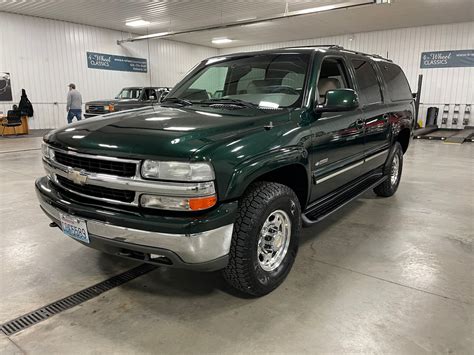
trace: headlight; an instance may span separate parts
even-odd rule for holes
[[[201,197],[178,197],[160,196],[144,194],[140,198],[140,205],[143,207],[159,209],[165,210],[186,211],[195,211],[204,210],[212,207],[216,204],[217,200],[216,195]]]
[[[204,162],[196,163],[174,162],[167,162],[151,160],[145,160],[142,165],[141,170],[141,174],[144,178],[165,180],[190,182],[199,181],[211,181],[215,178],[212,166],[208,163]]]
[[[42,142],[41,148],[43,157],[47,159],[52,160],[54,157],[54,150],[50,148],[47,144],[43,143]]]

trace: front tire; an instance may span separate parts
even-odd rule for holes
[[[395,142],[388,159],[387,158],[388,164],[384,167],[384,172],[387,178],[383,183],[379,185],[374,188],[374,192],[379,196],[384,197],[389,197],[395,194],[398,188],[400,181],[402,172],[403,164],[403,151],[401,146],[399,142]]]
[[[272,291],[282,283],[291,269],[297,253],[299,236],[301,228],[301,208],[298,199],[293,190],[284,185],[270,182],[259,182],[251,185],[239,203],[239,212],[235,223],[229,256],[229,262],[223,273],[225,280],[233,287],[247,294],[254,296],[262,296]]]

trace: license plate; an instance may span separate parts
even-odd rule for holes
[[[85,243],[90,243],[87,228],[86,221],[69,215],[60,214],[62,230],[65,235],[72,238]]]

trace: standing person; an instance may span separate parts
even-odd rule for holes
[[[75,84],[71,83],[69,86],[69,91],[67,97],[67,111],[68,113],[67,118],[68,124],[72,123],[73,118],[76,117],[77,120],[80,121],[82,117],[82,97],[79,91],[76,90]]]

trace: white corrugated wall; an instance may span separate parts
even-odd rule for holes
[[[0,102],[0,111],[5,113],[14,103],[18,103],[22,88],[26,89],[29,98],[35,108],[35,116],[28,121],[32,129],[60,127],[66,123],[66,113],[65,102],[69,83],[74,82],[83,96],[83,101],[114,97],[122,87],[134,85],[155,85],[172,86],[192,67],[202,59],[219,54],[217,49],[165,40],[152,40],[125,44],[120,46],[116,44],[116,40],[129,35],[125,33],[94,27],[34,17],[18,15],[0,12],[0,70],[11,73],[14,102]],[[149,67],[148,73],[137,73],[101,70],[87,68],[86,51],[145,58],[148,59]]]
[[[420,52],[429,51],[474,48],[474,22],[408,28],[267,44],[221,50],[166,40],[154,40],[117,45],[115,40],[129,35],[121,32],[88,26],[0,12],[0,71],[11,72],[15,103],[19,101],[20,89],[25,88],[35,108],[35,117],[30,120],[30,128],[53,128],[65,124],[65,100],[68,83],[74,82],[83,95],[84,101],[113,97],[122,87],[132,85],[157,85],[172,86],[193,66],[204,58],[218,54],[300,45],[325,44],[338,44],[350,49],[387,56],[403,67],[414,92],[416,90],[418,75],[424,74],[421,102],[420,119],[425,120],[427,106],[439,106],[441,112],[444,104],[450,104],[451,116],[455,104],[461,104],[458,128],[462,121],[465,104],[474,104],[474,68],[420,69]],[[149,59],[149,70],[147,74],[87,69],[86,51],[141,57]],[[0,103],[0,111],[6,112],[13,103]]]
[[[390,58],[404,69],[413,91],[416,92],[418,75],[423,74],[423,84],[419,119],[425,121],[426,111],[429,106],[439,106],[441,115],[444,104],[450,104],[450,116],[447,127],[452,127],[451,120],[455,104],[460,104],[460,115],[457,128],[462,128],[462,122],[465,104],[474,105],[474,68],[460,68],[420,69],[421,52],[429,51],[464,49],[474,49],[474,22],[463,23],[388,30],[295,41],[264,44],[221,50],[220,54],[224,54],[242,51],[250,51],[292,46],[299,46],[319,44],[337,44],[349,49],[374,54],[378,54]],[[474,125],[472,115],[470,125]]]

